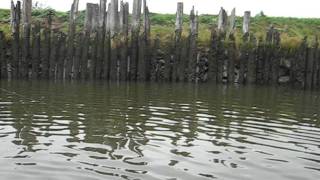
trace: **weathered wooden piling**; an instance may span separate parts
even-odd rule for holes
[[[120,42],[119,44],[120,39],[119,34],[119,23],[118,0],[111,0],[110,7],[110,9],[108,9],[108,17],[110,28],[110,34],[111,48],[110,53],[111,51],[110,58],[110,67],[109,79],[113,81],[119,79],[119,71],[118,66],[119,54],[119,50]]]
[[[251,13],[250,11],[246,11],[244,12],[243,23],[243,34],[245,35],[249,33],[250,31],[250,23]]]
[[[235,65],[237,57],[236,50],[236,44],[234,35],[236,27],[236,10],[234,7],[229,18],[229,22],[228,37],[227,54],[227,82],[231,84],[235,82]]]
[[[228,32],[229,36],[228,37],[232,34],[233,35],[236,29],[236,10],[234,7],[230,15],[229,20],[229,27]]]
[[[0,33],[0,79],[3,79],[7,77],[7,61],[5,57],[6,52],[5,47],[5,37],[3,32],[1,30]]]
[[[110,25],[110,20],[111,4],[109,3],[107,7],[107,11],[105,20],[106,34],[105,34],[106,36],[104,46],[105,44],[103,67],[102,79],[109,80],[110,71],[111,51],[112,45],[111,47],[111,42]]]
[[[256,40],[254,36],[250,38],[250,44],[248,52],[249,53],[247,58],[248,58],[247,70],[246,77],[246,83],[249,84],[255,84],[257,81],[257,75],[258,59],[257,61],[258,54],[257,56],[258,49],[259,43],[258,45],[257,38]]]
[[[99,9],[99,13],[98,18],[99,22],[97,34],[98,40],[97,52],[97,56],[96,69],[95,76],[97,79],[101,79],[102,77],[103,67],[103,63],[105,55],[104,50],[105,46],[106,28],[105,20],[106,18],[106,6],[107,0],[100,0]],[[80,38],[79,41],[81,40]]]
[[[56,31],[52,32],[51,41],[51,46],[50,44],[51,48],[49,62],[49,79],[55,79],[56,65],[57,54],[58,38],[58,32],[54,32]]]
[[[276,85],[278,85],[279,81],[279,73],[280,63],[281,59],[280,54],[281,49],[280,44],[281,39],[280,38],[280,32],[279,34],[278,30],[274,30],[272,46],[271,47],[271,72],[271,76],[270,81],[271,79],[271,84]]]
[[[195,71],[198,53],[197,51],[197,47],[198,29],[198,13],[195,13],[194,7],[193,7],[190,13],[190,17],[189,44],[187,52],[188,52],[187,63],[187,72],[188,76],[187,80],[190,82],[194,80],[195,80]]]
[[[218,17],[218,31],[220,34],[224,34],[227,30],[228,22],[228,17],[227,13],[224,9],[224,8],[221,7]]]
[[[75,56],[73,66],[73,77],[74,79],[78,79],[81,78],[81,62],[84,49],[83,50],[84,44],[83,46],[84,40],[84,32],[81,32],[76,35],[76,43]]]
[[[185,61],[186,60],[182,60],[182,37],[181,37],[183,29],[183,3],[181,2],[180,1],[177,5],[176,19],[175,26],[175,32],[174,47],[173,66],[171,67],[172,69],[173,70],[169,71],[173,73],[169,75],[171,80],[175,81],[179,81],[184,80],[185,77],[184,77],[186,65],[181,61]]]
[[[140,47],[139,48],[139,54],[138,71],[139,69],[137,76],[138,80],[143,81],[149,81],[150,79],[150,68],[151,64],[150,59],[150,27],[151,27],[149,14],[149,10],[147,5],[146,0],[143,0],[143,31],[141,36],[140,34],[139,43]]]
[[[151,23],[149,12],[149,9],[147,5],[146,0],[144,0],[144,39],[143,37],[145,47],[144,50],[145,50],[144,55],[146,67],[145,68],[145,79],[146,81],[150,81],[151,71],[151,47],[150,49],[151,43]]]
[[[317,65],[316,63],[317,59],[318,44],[317,40],[314,40],[314,41],[311,46],[311,47],[308,48],[306,66],[305,81],[306,83],[305,88],[308,89],[312,89],[314,87],[313,80],[315,77],[316,79],[316,71],[315,69]]]
[[[109,13],[110,17],[109,16],[110,24],[110,32],[112,37],[118,32],[119,28],[119,21],[118,8],[119,4],[118,0],[111,0],[110,6],[111,5]]]
[[[304,38],[297,52],[297,56],[295,60],[296,61],[295,66],[293,71],[295,78],[294,82],[296,86],[304,89],[306,87],[305,85],[306,69],[306,65],[308,52],[307,37],[304,37]]]
[[[22,27],[23,31],[22,40],[22,54],[21,63],[19,64],[20,74],[19,76],[23,78],[27,78],[29,73],[29,64],[31,60],[30,55],[31,55],[30,50],[30,43],[31,23],[31,18],[32,4],[32,0],[25,0],[23,1],[22,16]]]
[[[131,45],[130,72],[130,80],[137,80],[138,71],[139,57],[140,59],[139,52],[139,39],[140,27],[141,21],[140,23],[141,13],[141,9],[142,1],[140,0],[134,0],[133,3],[132,19],[131,36]]]
[[[246,11],[244,14],[243,21],[243,44],[241,48],[239,66],[239,83],[242,84],[246,82],[246,78],[245,78],[248,71],[248,62],[250,54],[250,48],[249,35],[250,37],[249,30],[249,26],[251,15],[250,11]],[[250,70],[255,71],[254,69],[250,69]]]
[[[60,32],[58,38],[58,42],[57,55],[58,53],[57,62],[57,66],[56,75],[56,79],[63,79],[64,75],[64,71],[66,55],[67,50],[66,45],[66,36],[65,34]],[[78,47],[82,47],[80,46],[78,45]],[[78,58],[77,56],[74,57]]]
[[[41,62],[42,66],[41,73],[41,78],[48,79],[49,77],[49,73],[50,63],[49,63],[51,51],[51,38],[52,20],[52,16],[50,13],[47,18],[48,26],[46,27],[45,28],[43,32],[44,40],[42,44],[43,44],[42,55]]]
[[[92,38],[92,34],[96,34],[94,33],[98,24],[97,13],[98,15],[98,8],[99,10],[98,4],[87,3],[86,14],[85,19],[84,32],[83,43],[81,59],[80,63],[81,65],[81,71],[80,69],[81,75],[81,79],[86,79],[91,77],[94,71],[94,64],[93,60],[95,59],[94,54],[93,52],[95,47],[89,46],[92,45],[92,41],[95,41],[96,38]]]
[[[123,81],[127,80],[129,79],[128,74],[128,45],[129,21],[129,3],[121,1],[120,8],[120,13],[119,17],[120,23],[119,28],[120,26],[120,38],[121,36],[120,49],[120,80]]]
[[[319,46],[318,37],[315,37],[312,47],[313,49],[313,54],[314,60],[312,72],[312,87],[313,89],[317,89],[318,88],[320,84],[318,84],[319,80],[319,70],[320,66],[319,51]]]
[[[91,15],[92,19],[90,21],[91,31],[89,51],[89,59],[88,63],[89,78],[90,80],[94,80],[96,77],[95,78],[96,72],[96,66],[98,55],[98,51],[99,33],[98,29],[99,23],[99,5],[97,4],[92,4],[92,12],[91,10],[92,17]]]
[[[237,56],[236,50],[237,51],[235,40],[234,34],[232,33],[230,33],[228,40],[228,44],[227,55],[228,59],[227,60],[227,82],[231,84],[235,83],[235,68]],[[230,32],[232,32],[231,30]]]
[[[212,43],[214,46],[212,50],[213,54],[213,64],[213,68],[215,68],[215,82],[218,83],[222,83],[225,69],[224,69],[227,63],[227,60],[225,52],[225,39],[228,28],[228,16],[226,11],[221,7],[218,17],[217,30],[215,35],[216,37],[215,42]]]
[[[73,2],[71,6],[71,9],[69,19],[68,39],[67,42],[68,46],[67,47],[67,54],[65,70],[64,77],[67,79],[71,79],[72,77],[72,70],[74,58],[75,44],[74,46],[76,27],[76,20],[78,12],[79,0],[73,0]]]
[[[13,40],[12,45],[11,51],[12,55],[12,60],[8,65],[8,77],[11,78],[18,78],[19,73],[20,55],[20,50],[21,52],[20,45],[20,32],[21,12],[21,3],[19,0],[15,5],[13,1],[11,1],[11,28]]]
[[[35,79],[39,78],[40,74],[41,55],[41,30],[40,23],[41,22],[37,21],[34,26],[32,30],[32,71],[31,76],[34,80]]]
[[[211,30],[210,44],[209,55],[209,62],[208,77],[208,81],[214,83],[218,82],[217,81],[217,72],[218,68],[217,57],[218,39],[218,37],[217,33],[216,28],[213,27]]]

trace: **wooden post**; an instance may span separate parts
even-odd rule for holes
[[[229,38],[232,33],[233,35],[236,28],[236,10],[234,7],[233,9],[230,16],[229,21],[229,36],[228,36]]]
[[[83,32],[79,32],[81,33],[78,33],[77,37],[76,46],[75,54],[74,65],[74,71],[73,73],[74,79],[79,79],[80,76],[81,78],[81,65],[82,55],[84,50],[83,49],[84,37],[85,39]]]
[[[140,56],[139,55],[139,37],[140,27],[141,9],[141,0],[134,0],[133,3],[132,20],[131,39],[131,47],[130,70],[130,76],[131,74],[130,80],[137,80],[138,71],[138,65]]]
[[[195,14],[194,9],[194,7],[193,7],[190,14],[190,29],[189,40],[188,59],[188,69],[187,67],[188,80],[189,82],[195,80],[194,74],[195,76],[195,71],[197,59],[197,47],[198,29],[198,13]]]
[[[317,65],[318,63],[317,70],[317,79],[316,83],[317,85],[317,89],[320,89],[320,58],[318,57],[320,57],[319,53],[320,55],[319,49],[318,47],[318,51],[317,54],[318,52]]]
[[[19,74],[20,53],[20,29],[21,9],[21,2],[19,1],[17,1],[16,6],[12,0],[11,2],[11,29],[13,38],[12,49],[12,60],[8,65],[8,77],[10,80],[12,76],[12,78],[17,78]]]
[[[295,70],[296,76],[296,81],[299,87],[303,88],[307,87],[305,86],[306,84],[305,80],[306,78],[306,65],[308,53],[307,37],[305,37],[302,42],[299,48],[298,53],[297,62],[297,66]]]
[[[175,53],[174,56],[173,69],[171,72],[173,71],[172,78],[173,81],[180,81],[184,79],[184,75],[186,66],[182,61],[186,61],[185,59],[181,59],[182,57],[182,41],[181,37],[183,29],[183,3],[181,2],[180,1],[177,5],[176,19],[175,28],[175,33],[174,52]]]
[[[110,53],[111,51],[110,58],[110,72],[109,76],[110,80],[118,80],[118,74],[119,76],[118,67],[118,56],[119,40],[120,42],[119,35],[119,22],[118,4],[118,0],[111,0],[110,9],[111,10],[107,13],[111,16],[109,16],[110,24],[110,36],[111,46]]]
[[[111,43],[110,26],[110,19],[111,5],[109,2],[108,7],[108,9],[106,15],[105,21],[106,31],[105,48],[105,54],[103,66],[103,72],[102,79],[109,79],[110,73],[111,49]]]
[[[96,71],[96,66],[98,55],[98,45],[99,39],[98,41],[99,36],[98,35],[99,18],[99,5],[97,4],[92,4],[91,11],[91,15],[92,19],[91,20],[91,36],[92,36],[90,40],[91,40],[89,52],[89,77],[92,81],[93,80],[95,79]]]
[[[118,10],[118,4],[119,6],[118,0],[111,0],[111,4],[109,5],[111,5],[110,10],[112,11],[109,11],[110,19],[109,18],[110,22],[110,32],[112,37],[117,33],[119,28],[118,29],[119,23],[118,24],[119,19]]]
[[[144,0],[143,7],[144,10],[142,11],[144,12],[143,17],[143,33],[140,39],[140,46],[139,50],[140,50],[139,54],[140,58],[139,61],[139,65],[138,70],[139,68],[138,76],[137,76],[139,80],[148,81],[150,80],[150,70],[151,66],[150,57],[150,27],[151,27],[149,15],[149,10],[145,0]]]
[[[247,55],[248,60],[247,69],[246,78],[246,82],[249,84],[255,84],[257,81],[257,51],[258,45],[257,41],[253,36],[250,40],[251,40],[249,43],[248,57]]]
[[[226,32],[228,23],[228,17],[226,11],[221,7],[218,18],[218,30],[220,34],[224,34]]]
[[[93,71],[92,62],[93,60],[92,53],[90,53],[92,49],[90,49],[91,39],[91,35],[92,33],[95,29],[96,22],[97,20],[95,16],[97,13],[93,12],[97,10],[97,4],[87,3],[86,14],[85,19],[84,32],[83,45],[81,63],[81,77],[82,79],[86,79],[88,76],[88,74],[90,78]],[[89,58],[91,59],[89,62]]]
[[[318,43],[316,38],[309,49],[308,47],[308,52],[306,66],[306,76],[305,74],[306,80],[305,78],[306,85],[306,89],[310,90],[311,89],[314,87],[313,84],[313,77],[314,79],[316,78],[315,67],[318,65],[315,63],[317,60],[317,53]]]
[[[96,73],[95,77],[98,79],[102,78],[103,62],[105,54],[104,52],[105,44],[105,37],[106,32],[105,28],[106,8],[106,4],[107,0],[100,0],[99,15],[98,19],[99,17],[98,35],[97,33],[98,38],[97,55],[96,70],[95,74]]]
[[[41,42],[41,36],[40,27],[40,23],[41,22],[37,21],[32,31],[33,36],[32,49],[32,78],[35,79],[39,77],[40,69],[41,57],[40,59],[41,53],[41,46],[40,48]]]
[[[313,80],[312,85],[313,89],[316,89],[320,84],[318,84],[319,78],[320,59],[319,58],[319,48],[318,48],[319,46],[318,37],[315,37],[314,44],[313,42],[314,54],[314,61],[312,73],[313,75]]]
[[[237,51],[236,47],[235,38],[233,34],[233,30],[231,30],[230,33],[228,40],[228,54],[227,71],[228,75],[227,76],[228,80],[226,81],[231,84],[235,83],[235,65],[237,56],[236,51]]]
[[[73,2],[71,8],[69,19],[68,39],[67,42],[68,46],[67,47],[67,56],[66,61],[65,74],[64,78],[69,79],[73,78],[72,75],[72,70],[74,58],[74,51],[75,47],[74,44],[75,38],[76,24],[75,24],[78,12],[79,0],[73,0]]]
[[[20,68],[20,77],[25,78],[27,78],[29,73],[29,69],[30,57],[31,53],[30,52],[30,37],[31,21],[32,1],[33,0],[25,0],[23,1],[22,16],[23,34],[22,39],[23,45],[22,52],[22,56],[20,65],[19,70]]]
[[[271,83],[274,85],[278,85],[279,81],[280,62],[280,54],[281,50],[280,41],[280,33],[276,30],[274,30],[272,46],[271,47],[271,67]]]
[[[224,74],[224,69],[227,62],[227,60],[225,52],[226,49],[225,44],[225,37],[224,32],[220,31],[219,35],[218,33],[216,48],[215,52],[216,68],[216,81],[218,84],[223,82]]]
[[[161,76],[160,69],[161,69],[160,62],[163,61],[162,52],[161,54],[160,45],[160,38],[158,34],[157,34],[154,41],[153,50],[154,51],[153,54],[153,70],[152,75],[153,73],[152,80],[157,82],[158,81],[159,81]]]
[[[129,3],[123,3],[123,1],[121,1],[120,12],[120,28],[121,36],[120,34],[121,39],[121,43],[120,63],[120,80],[124,81],[125,80],[129,79],[128,76],[128,40],[129,16]]]
[[[6,78],[7,69],[7,65],[5,57],[6,52],[5,51],[5,39],[4,34],[1,30],[0,32],[0,79],[2,79]]]
[[[217,41],[215,53],[216,67],[216,81],[217,83],[221,83],[223,80],[224,69],[226,62],[225,51],[224,42],[228,25],[228,16],[225,10],[221,7],[218,18],[218,24]]]
[[[256,57],[256,70],[257,68],[256,75],[256,83],[259,84],[263,84],[264,78],[264,64],[265,60],[264,55],[264,47],[263,40],[261,37],[257,40]]]
[[[65,34],[60,32],[59,34],[58,45],[57,53],[59,54],[57,61],[57,66],[56,79],[63,79],[64,73],[65,62],[66,56],[66,36]],[[76,57],[77,59],[77,56]]]
[[[236,27],[236,10],[234,7],[233,9],[230,16],[229,21],[228,40],[227,54],[228,58],[227,65],[227,82],[231,84],[234,83],[235,83],[235,69],[236,53],[237,49],[236,48],[235,38],[234,35]]]
[[[55,80],[56,70],[57,58],[59,54],[58,49],[58,37],[59,39],[58,34],[58,32],[53,32],[51,39],[51,50],[49,64],[49,79],[53,80],[54,78]]]
[[[50,65],[49,63],[51,51],[51,35],[52,17],[50,13],[47,18],[48,24],[48,28],[47,26],[44,30],[44,35],[43,50],[43,54],[41,57],[42,68],[41,71],[41,77],[46,79],[49,78],[49,71]]]
[[[239,77],[239,83],[242,84],[246,82],[246,78],[245,80],[246,75],[248,72],[248,63],[250,52],[249,32],[250,18],[250,11],[246,11],[244,14],[243,21],[243,45],[241,49],[240,61]],[[250,69],[250,71],[255,71],[254,69]]]
[[[210,45],[209,56],[209,64],[208,77],[208,81],[216,83],[217,81],[217,73],[218,68],[217,57],[218,39],[218,31],[217,33],[216,28],[212,28],[211,31]]]
[[[264,54],[265,52],[264,61],[264,70],[263,83],[268,84],[270,82],[271,76],[272,59],[271,58],[271,47],[273,40],[274,32],[275,30],[272,24],[268,29],[266,37],[266,42],[264,48]]]
[[[250,23],[251,13],[250,11],[246,11],[244,12],[243,23],[243,33],[244,35],[249,34],[250,28]]]

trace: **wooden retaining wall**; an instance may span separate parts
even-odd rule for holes
[[[235,38],[236,22],[235,9],[233,9],[230,16],[221,8],[216,26],[211,29],[210,43],[206,46],[199,46],[198,41],[199,25],[198,14],[193,7],[190,13],[189,35],[183,37],[183,3],[177,3],[175,30],[172,34],[172,42],[168,43],[166,49],[162,48],[159,35],[152,39],[150,35],[151,27],[150,15],[146,0],[133,0],[131,19],[129,15],[129,4],[123,1],[111,0],[108,5],[106,0],[100,0],[99,4],[88,3],[84,27],[81,31],[76,30],[79,0],[74,0],[70,12],[69,27],[67,35],[52,28],[52,16],[48,15],[46,26],[41,26],[41,22],[35,22],[31,20],[32,0],[24,0],[22,4],[20,1],[11,4],[11,28],[12,38],[7,40],[2,32],[0,32],[0,79],[38,79],[61,80],[99,80],[122,81],[153,81],[226,83],[231,84],[268,84],[272,85],[287,84],[305,89],[318,89],[320,85],[320,60],[317,37],[312,45],[307,45],[307,37],[303,40],[298,49],[294,51],[281,47],[280,32],[271,25],[266,32],[266,39],[257,39],[250,32],[250,11],[245,12],[243,17],[242,40],[237,47]]]

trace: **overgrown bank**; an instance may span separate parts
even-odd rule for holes
[[[314,36],[320,36],[320,18],[300,18],[278,17],[269,17],[263,14],[259,14],[251,18],[251,33],[258,37],[265,38],[267,29],[272,25],[281,32],[281,37],[283,46],[293,47],[297,47],[305,36],[309,37],[308,42],[312,42]],[[150,13],[151,29],[151,36],[155,37],[158,33],[164,41],[169,41],[173,31],[174,33],[176,14],[164,14]],[[32,10],[32,21],[43,21],[43,27],[49,14],[53,14],[53,20],[54,28],[56,28],[60,31],[67,33],[68,28],[69,12],[60,12],[49,8],[45,9],[37,8]],[[199,15],[199,43],[207,43],[210,39],[211,28],[217,24],[218,20],[218,15]],[[7,36],[11,36],[10,27],[10,9],[0,9],[0,24],[1,22],[0,30],[4,32]],[[239,42],[241,38],[242,17],[236,17],[236,38]],[[79,32],[82,29],[85,21],[85,10],[80,12],[76,22]],[[188,32],[189,15],[185,14],[183,18],[184,26],[184,36],[187,36]]]

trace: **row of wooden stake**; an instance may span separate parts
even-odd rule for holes
[[[151,24],[146,0],[134,0],[131,18],[129,18],[129,4],[122,1],[113,0],[107,5],[107,0],[100,0],[100,4],[87,3],[84,29],[78,32],[76,22],[78,11],[79,0],[74,0],[70,11],[69,28],[67,35],[52,28],[52,16],[47,16],[48,26],[42,28],[40,22],[32,22],[31,16],[32,6],[32,0],[24,0],[22,7],[19,0],[16,4],[12,1],[11,15],[12,39],[6,39],[4,34],[0,31],[0,74],[2,79],[35,79],[74,80],[78,79],[87,80],[138,81],[206,82],[225,83],[271,84],[288,83],[307,89],[320,87],[320,60],[317,40],[312,47],[308,46],[305,39],[298,50],[294,50],[281,47],[279,32],[271,26],[267,31],[265,40],[257,39],[250,35],[250,12],[245,12],[243,19],[243,41],[240,47],[236,46],[235,40],[236,18],[234,8],[229,18],[224,8],[220,10],[217,27],[212,28],[211,39],[208,47],[199,47],[198,42],[198,31],[199,24],[198,15],[193,8],[190,14],[189,37],[183,37],[183,3],[178,3],[177,8],[174,36],[164,49],[159,38],[150,39]]]

